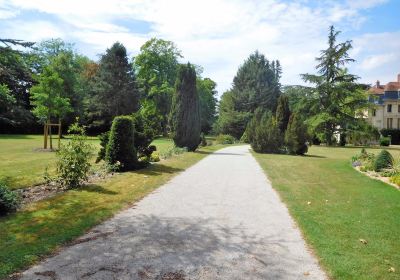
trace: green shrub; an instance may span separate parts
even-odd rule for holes
[[[150,145],[153,141],[156,134],[156,130],[152,126],[152,122],[144,117],[143,112],[139,111],[132,116],[134,127],[134,144],[139,157],[145,156],[150,157],[151,153],[156,150],[155,146]]]
[[[385,137],[390,138],[391,144],[397,145],[400,144],[400,130],[398,129],[383,129],[379,132]]]
[[[159,162],[160,160],[160,156],[158,152],[154,151],[151,155],[150,158],[150,162]]]
[[[0,216],[12,212],[16,211],[20,203],[20,197],[17,192],[11,190],[7,187],[5,183],[0,181]]]
[[[378,155],[375,160],[374,163],[374,171],[378,172],[382,170],[383,169],[390,168],[393,164],[393,158],[391,154],[386,150],[382,150]]]
[[[278,126],[277,122],[270,112],[264,112],[264,113],[260,110],[256,110],[254,116],[248,125],[247,129],[246,129],[249,141],[253,150],[259,153],[278,153],[282,150],[284,142],[283,135],[280,130]]]
[[[103,133],[98,136],[100,141],[100,149],[98,153],[98,155],[96,159],[96,163],[100,162],[100,161],[105,159],[107,144],[108,146],[109,136],[109,131]]]
[[[290,116],[285,135],[285,142],[287,149],[290,154],[304,155],[308,151],[308,147],[306,143],[307,141],[307,129],[305,125],[298,114],[294,113]]]
[[[116,116],[113,121],[110,133],[109,141],[107,147],[105,160],[106,158],[107,163],[113,165],[119,162],[120,166],[119,171],[135,170],[139,166],[137,158],[137,154],[134,143],[134,127],[132,118],[128,116]]]
[[[400,174],[396,174],[390,177],[390,182],[391,182],[397,185],[398,186],[400,186]]]
[[[390,141],[391,141],[390,137],[381,137],[379,140],[380,146],[388,146],[390,145]]]
[[[71,140],[61,146],[60,150],[56,153],[57,159],[57,174],[62,185],[72,188],[79,187],[83,182],[87,180],[91,165],[90,160],[92,156],[93,147],[87,141],[84,128],[75,123],[69,128],[68,132],[72,135]]]
[[[216,140],[215,140],[217,144],[233,144],[237,141],[236,140],[233,136],[226,134],[219,134],[216,138]]]

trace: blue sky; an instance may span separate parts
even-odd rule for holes
[[[314,71],[314,59],[325,46],[329,25],[333,24],[342,32],[340,40],[353,40],[352,56],[357,62],[350,66],[350,71],[361,77],[360,81],[373,84],[378,78],[383,83],[394,80],[400,71],[400,0],[299,0],[295,1],[273,0],[205,0],[201,1],[179,0],[116,0],[112,1],[68,0],[0,0],[0,36],[4,38],[12,38],[36,41],[59,37],[74,44],[78,51],[94,59],[115,41],[120,41],[126,46],[131,57],[137,54],[142,44],[152,36],[174,41],[184,56],[183,61],[190,61],[204,67],[203,76],[210,77],[217,82],[220,93],[229,88],[238,67],[251,52],[258,50],[266,55],[270,59],[279,59],[283,67],[282,83],[287,84],[302,84],[299,74]]]

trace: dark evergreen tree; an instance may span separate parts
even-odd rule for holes
[[[200,140],[200,123],[199,100],[196,88],[196,74],[195,69],[189,62],[188,64],[179,66],[177,78],[175,86],[176,91],[173,97],[171,116],[171,126],[173,133],[173,139],[176,146],[181,147],[187,147],[189,151],[193,151],[198,147]]]
[[[114,117],[120,115],[126,115],[137,111],[138,107],[139,92],[137,88],[134,72],[131,64],[128,60],[126,48],[121,44],[117,42],[101,57],[98,70],[94,78],[91,105],[91,116],[89,116],[93,121],[92,126],[96,126],[101,130],[108,130]]]
[[[134,140],[134,125],[132,117],[128,116],[119,116],[114,118],[109,136],[109,140],[106,149],[105,159],[109,164],[114,165],[119,163],[117,168],[122,171],[133,170],[138,167],[137,154],[135,147]]]
[[[277,125],[276,120],[272,114],[268,111],[264,113],[261,109],[257,109],[251,121],[250,121],[246,130],[247,139],[251,145],[254,151],[261,153],[278,153],[282,151],[283,145],[283,136]]]
[[[287,149],[289,153],[294,154],[302,155],[306,153],[308,149],[308,147],[306,143],[308,138],[307,133],[307,129],[304,123],[299,114],[293,113],[290,117],[289,121],[285,135],[285,142]]]
[[[307,121],[310,127],[320,140],[327,143],[327,145],[333,145],[336,141],[334,134],[346,132],[346,128],[357,122],[362,118],[364,110],[368,109],[369,105],[362,85],[357,83],[358,77],[348,73],[346,65],[354,60],[349,57],[349,50],[352,48],[351,41],[347,41],[338,43],[337,38],[340,32],[336,31],[332,25],[329,30],[328,41],[328,47],[321,51],[321,56],[316,58],[317,64],[317,74],[302,74],[303,80],[316,86],[311,89],[308,104],[308,110],[312,115]]]
[[[221,98],[219,116],[216,126],[220,133],[231,134],[226,128],[238,127],[235,130],[235,137],[241,138],[249,120],[256,109],[260,106],[264,111],[268,110],[272,112],[276,112],[277,101],[281,91],[280,79],[281,71],[281,67],[279,61],[274,61],[270,62],[264,55],[257,51],[251,54],[247,60],[240,66],[233,81],[233,86],[228,95],[229,98]],[[235,124],[239,121],[245,124],[238,126]],[[226,102],[229,104],[224,104]]]
[[[278,127],[282,133],[284,133],[287,127],[289,120],[290,116],[289,101],[288,97],[285,95],[281,95],[278,99],[278,103],[276,113],[276,118]]]

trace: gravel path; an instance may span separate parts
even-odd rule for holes
[[[96,227],[90,232],[76,241],[74,245],[64,249],[57,255],[48,259],[24,272],[22,279],[161,279],[165,280],[198,279],[326,279],[317,262],[307,249],[298,229],[258,164],[248,151],[248,146],[234,146],[217,151],[179,175],[139,202],[133,207],[120,213],[108,221]]]

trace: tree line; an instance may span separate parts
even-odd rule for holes
[[[374,140],[379,136],[379,132],[366,121],[364,116],[371,106],[368,102],[367,93],[368,86],[357,82],[359,77],[348,72],[347,66],[354,61],[349,55],[349,51],[352,47],[351,41],[338,42],[339,32],[331,25],[328,35],[328,45],[316,59],[316,74],[301,74],[306,86],[282,86],[280,82],[282,70],[279,60],[269,60],[257,51],[250,55],[239,68],[233,80],[232,88],[222,95],[219,105],[219,116],[213,128],[219,133],[228,134],[251,144],[254,150],[260,152],[287,152],[297,154],[304,154],[307,150],[307,145],[325,143],[329,145],[339,144],[344,145],[348,142],[358,144]]]
[[[143,45],[135,57],[129,58],[125,46],[116,42],[101,55],[98,61],[94,61],[76,51],[73,45],[60,39],[52,39],[37,43],[8,39],[0,39],[0,133],[29,133],[42,131],[40,124],[47,121],[52,122],[62,119],[65,129],[78,118],[81,124],[85,125],[89,133],[96,134],[109,130],[115,116],[140,113],[154,130],[156,135],[167,135],[171,130],[170,116],[172,108],[172,102],[180,64],[179,60],[184,57],[173,42],[160,39],[152,38]],[[195,85],[199,100],[200,132],[209,133],[216,117],[217,98],[216,83],[209,78],[203,78],[201,66],[194,66],[196,74]]]

